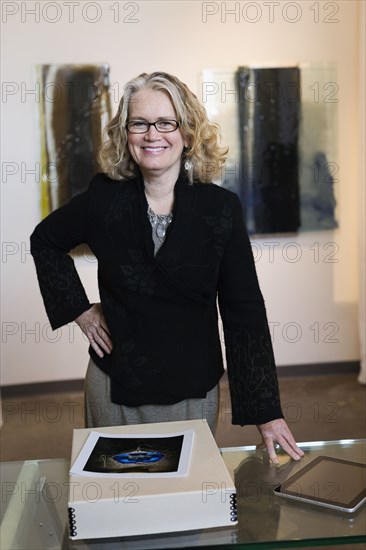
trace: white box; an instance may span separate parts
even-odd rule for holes
[[[207,423],[201,420],[145,424],[138,425],[74,430],[71,463],[73,465],[91,432],[96,431],[103,434],[172,434],[193,430],[194,434],[188,474],[184,476],[172,477],[127,477],[111,475],[107,477],[93,477],[82,475],[70,475],[69,498],[69,516],[70,538],[75,539],[102,538],[141,535],[190,530],[232,525],[237,524],[235,486],[229,474]]]

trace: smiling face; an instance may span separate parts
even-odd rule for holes
[[[160,177],[169,178],[174,183],[177,179],[179,174],[183,149],[187,145],[187,140],[184,139],[179,128],[173,132],[167,133],[159,133],[154,126],[150,126],[149,132],[142,134],[133,134],[128,131],[128,146],[131,156],[140,168],[143,175],[146,179],[153,177]],[[130,102],[128,121],[140,121],[155,122],[162,119],[176,120],[177,118],[173,105],[167,94],[162,91],[145,88],[136,93]]]

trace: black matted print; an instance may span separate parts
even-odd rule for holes
[[[159,477],[187,475],[189,467],[194,432],[189,430],[181,433],[169,434],[113,434],[99,433],[92,430],[71,469],[71,474],[95,477],[103,477],[124,475],[132,477],[138,477],[155,476]]]

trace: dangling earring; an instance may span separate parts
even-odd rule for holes
[[[188,177],[189,182],[192,183],[193,183],[193,163],[191,158],[186,157],[183,165]],[[188,149],[186,146],[184,149],[184,153],[186,154],[188,150]]]
[[[184,167],[187,172],[191,171],[193,166],[192,165],[192,160],[187,158],[184,163]]]

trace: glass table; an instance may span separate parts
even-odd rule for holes
[[[361,544],[366,542],[366,505],[354,514],[340,513],[273,496],[273,488],[319,455],[331,456],[366,463],[366,440],[341,440],[337,441],[303,443],[298,445],[306,452],[300,463],[289,460],[287,456],[282,455],[280,468],[269,464],[266,452],[253,446],[221,449],[222,456],[236,484],[238,499],[238,524],[230,527],[147,536],[92,540],[72,541],[68,538],[67,521],[68,478],[69,463],[66,459],[0,463],[2,493],[1,504],[1,528],[0,549],[4,550],[12,548],[20,549],[110,550],[114,549],[127,550],[196,548],[217,549],[288,548]]]

